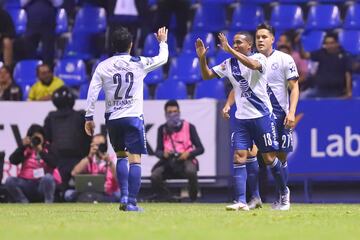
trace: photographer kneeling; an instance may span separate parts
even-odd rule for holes
[[[93,136],[88,155],[79,162],[73,169],[71,173],[73,177],[79,174],[90,174],[92,175],[105,174],[104,193],[98,201],[112,202],[120,200],[120,192],[116,178],[116,172],[115,165],[107,153],[107,144],[106,137],[102,134],[97,134]],[[67,189],[64,196],[66,202],[73,202],[77,201],[81,197],[78,192],[74,189]]]
[[[29,203],[29,201],[37,201],[44,199],[44,203],[52,203],[54,200],[54,196],[56,185],[61,183],[61,178],[56,166],[56,160],[54,155],[51,151],[49,146],[44,141],[44,129],[39,125],[33,123],[28,130],[27,135],[23,140],[23,144],[12,153],[10,157],[10,162],[15,165],[21,164],[20,172],[17,177],[9,177],[6,179],[5,186],[10,195],[15,202],[24,203]]]
[[[196,130],[195,126],[184,120],[180,120],[180,111],[179,106],[176,100],[169,100],[164,107],[166,119],[166,123],[160,126],[158,130],[156,156],[161,159],[155,164],[152,170],[151,179],[153,189],[157,196],[158,200],[171,201],[171,194],[164,184],[164,179],[181,178],[187,178],[189,182],[189,194],[191,202],[197,199],[198,185],[197,173],[199,166],[197,159],[195,157],[203,153],[204,149]]]

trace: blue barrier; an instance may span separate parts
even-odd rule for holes
[[[349,100],[327,99],[320,100],[306,100],[299,102],[297,113],[297,118],[298,122],[294,132],[294,141],[295,145],[294,152],[290,154],[288,159],[290,175],[290,180],[305,180],[310,178],[313,180],[326,180],[333,181],[342,180],[360,179],[360,99]]]

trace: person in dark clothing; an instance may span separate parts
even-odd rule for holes
[[[157,142],[156,155],[160,160],[155,165],[152,170],[151,179],[153,189],[159,199],[170,199],[171,194],[164,184],[164,179],[177,178],[187,178],[189,181],[189,195],[191,200],[195,201],[197,197],[198,187],[197,172],[199,165],[196,156],[200,155],[204,152],[204,148],[197,133],[195,126],[188,122],[180,119],[180,111],[179,106],[176,100],[169,100],[165,105],[165,113],[167,122],[159,127],[158,131]]]
[[[306,52],[303,48],[300,41],[299,41],[301,57],[307,59],[318,62],[319,64],[317,72],[313,80],[312,87],[306,90],[300,94],[300,98],[327,97],[339,97],[350,98],[352,95],[352,80],[351,73],[352,63],[350,57],[338,43],[338,38],[336,34],[327,34],[324,39],[323,48],[312,52]]]
[[[10,68],[6,66],[4,66],[0,68],[0,101],[21,101],[22,99],[22,91],[20,87],[13,81]]]
[[[13,41],[16,35],[14,25],[10,15],[4,10],[0,7],[0,47],[2,54],[3,61],[6,66],[11,66],[13,62]]]
[[[36,201],[43,198],[46,203],[52,203],[54,200],[54,195],[57,183],[60,184],[61,180],[56,168],[56,158],[51,149],[44,140],[44,129],[39,125],[33,123],[28,130],[27,135],[23,140],[23,144],[16,149],[10,156],[10,163],[16,165],[21,164],[21,170],[17,177],[9,177],[6,179],[5,186],[10,195],[15,202],[23,203],[27,203],[30,201]]]
[[[57,109],[57,110],[49,113],[45,120],[44,129],[46,138],[52,145],[53,152],[57,155],[58,161],[58,166],[63,182],[63,188],[68,188],[69,181],[71,178],[71,172],[74,167],[89,151],[91,139],[84,131],[85,117],[85,111],[77,111],[73,109],[75,98],[71,91],[67,87],[63,86],[53,93],[52,100]]]
[[[189,19],[189,15],[191,2],[190,0],[158,0],[158,5],[157,16],[156,20],[155,29],[161,26],[166,26],[168,29],[170,24],[172,14],[175,14],[176,18],[176,33],[177,47],[180,48],[182,47],[185,36],[187,32],[187,23]]]
[[[21,0],[22,7],[26,10],[28,20],[26,29],[25,38],[27,46],[28,58],[37,58],[36,52],[40,41],[42,44],[42,50],[41,57],[44,62],[52,66],[53,65],[55,49],[55,41],[56,17],[57,11],[56,7],[62,6],[63,0]]]

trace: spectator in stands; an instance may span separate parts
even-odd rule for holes
[[[164,179],[175,178],[187,178],[189,181],[189,194],[191,201],[195,201],[197,197],[198,187],[197,173],[199,165],[196,157],[204,152],[204,149],[196,130],[195,126],[184,120],[180,119],[180,109],[176,100],[169,100],[165,105],[165,109],[166,123],[160,126],[158,130],[157,141],[156,155],[160,160],[155,165],[152,170],[151,177],[152,186],[159,200],[164,200],[171,199],[171,194],[164,184]]]
[[[6,66],[11,66],[13,62],[13,42],[15,35],[15,30],[13,22],[10,15],[4,10],[0,7],[0,44],[0,48],[2,53],[3,61]]]
[[[11,69],[7,66],[2,66],[0,69],[0,101],[21,101],[22,99],[22,92],[20,87],[13,81],[11,73]]]
[[[23,140],[22,145],[17,148],[10,156],[10,162],[16,165],[21,164],[20,172],[17,177],[9,177],[6,179],[5,186],[13,200],[20,203],[27,203],[30,201],[36,201],[44,199],[45,203],[52,203],[54,200],[54,196],[56,185],[61,183],[61,178],[56,168],[56,158],[48,145],[44,140],[44,129],[39,125],[33,123],[28,130],[27,135]]]
[[[190,6],[191,2],[190,0],[158,0],[158,4],[157,17],[155,28],[156,29],[165,25],[168,29],[170,24],[172,14],[175,14],[176,18],[176,29],[175,34],[176,32],[177,47],[180,48],[182,47],[185,36],[187,32],[187,23],[189,19]]]
[[[149,24],[151,25],[151,19],[149,19],[149,9],[147,1],[141,0],[107,0],[106,9],[107,9],[109,30],[109,36],[111,36],[114,31],[120,27],[126,27],[130,32],[134,38],[134,43],[137,43],[136,39],[138,38],[138,29],[146,32]],[[141,38],[143,38],[145,33],[141,33]],[[111,48],[110,50],[111,54],[113,52]]]
[[[278,41],[277,42],[277,49],[286,53],[292,56],[295,62],[297,69],[298,69],[299,77],[298,81],[300,85],[302,85],[306,79],[308,75],[308,63],[306,60],[302,59],[299,52],[294,49],[293,42],[292,38],[289,33],[282,33],[279,37]]]
[[[311,60],[319,63],[318,69],[311,87],[300,94],[300,98],[327,97],[339,97],[350,98],[352,95],[352,82],[351,71],[352,65],[350,57],[338,43],[338,35],[329,32],[324,38],[323,47],[322,49],[310,52],[306,52],[303,48],[300,41],[298,42],[300,47],[300,53],[302,58]]]
[[[49,113],[45,120],[44,127],[46,139],[51,143],[52,151],[56,154],[58,161],[58,167],[63,181],[63,190],[67,189],[68,187],[71,176],[71,172],[76,164],[88,153],[91,139],[85,132],[84,128],[85,120],[85,110],[76,111],[73,108],[75,101],[75,97],[68,87],[62,86],[53,93],[52,100],[57,110]]]
[[[37,54],[36,54],[38,47],[40,41],[42,44],[42,51],[41,56],[43,61],[48,64],[52,66],[53,65],[55,49],[55,39],[56,35],[55,31],[56,27],[56,23],[57,7],[59,7],[63,4],[63,0],[21,0],[22,7],[26,10],[27,16],[27,24],[25,36],[27,47],[28,54],[27,58],[37,58]]]
[[[88,155],[81,160],[73,169],[71,172],[71,176],[75,176],[79,174],[90,174],[94,175],[101,174],[105,174],[106,178],[104,188],[104,201],[118,201],[120,198],[120,191],[117,182],[116,177],[116,173],[115,164],[107,153],[107,147],[106,138],[103,134],[98,134],[93,136],[90,148]],[[73,189],[68,189],[65,193],[65,201],[76,201],[79,193]]]
[[[42,64],[38,66],[36,71],[38,80],[31,88],[29,92],[28,100],[32,101],[39,100],[50,100],[53,92],[57,89],[64,85],[64,82],[59,78],[54,76],[51,68],[50,65],[46,64]]]

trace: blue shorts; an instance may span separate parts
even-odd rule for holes
[[[145,133],[144,122],[142,118],[138,117],[126,117],[122,118],[110,120],[106,120],[106,126],[108,130],[111,144],[116,152],[123,151],[127,151],[133,154],[147,154],[146,142]]]
[[[276,123],[277,137],[279,140],[279,151],[284,152],[292,152],[293,150],[293,139],[292,134],[293,130],[291,129],[285,128],[284,121],[284,120],[286,116],[284,115],[282,116],[276,116],[275,121]]]
[[[251,149],[254,142],[261,153],[278,151],[279,145],[277,138],[274,119],[269,115],[258,118],[252,119],[235,119],[235,130],[232,134],[231,139],[232,145],[235,150],[247,150]]]

